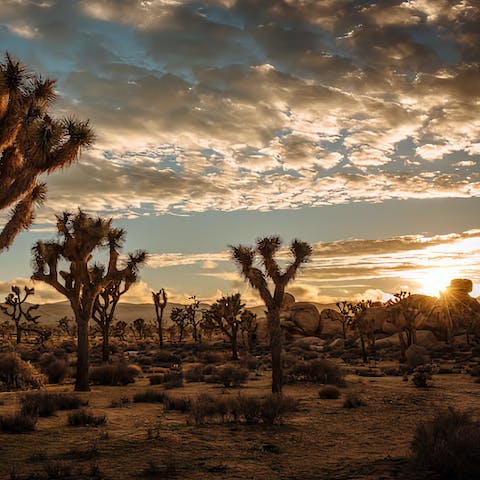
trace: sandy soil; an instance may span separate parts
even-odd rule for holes
[[[93,412],[108,416],[105,427],[67,427],[67,412],[60,412],[54,417],[39,419],[36,432],[22,435],[0,434],[0,479],[9,479],[13,467],[21,479],[34,472],[44,472],[44,465],[56,460],[73,463],[75,469],[87,469],[94,464],[98,466],[104,478],[119,479],[147,478],[146,472],[154,464],[156,471],[149,478],[205,479],[210,478],[251,479],[330,479],[361,480],[437,478],[433,475],[422,477],[411,469],[406,459],[409,453],[409,446],[415,427],[420,420],[432,418],[436,411],[449,405],[478,412],[480,405],[480,384],[475,384],[469,375],[435,375],[433,388],[419,389],[397,377],[382,377],[372,378],[349,375],[340,400],[323,400],[318,397],[319,386],[311,384],[287,385],[284,393],[300,399],[300,411],[293,414],[281,425],[268,428],[260,425],[226,424],[212,424],[197,426],[188,423],[188,415],[164,410],[161,404],[132,404],[119,408],[111,408],[111,402],[149,388],[147,378],[142,378],[128,387],[97,387],[81,396],[88,399]],[[238,390],[228,390],[202,383],[186,383],[184,387],[171,390],[171,394],[190,395],[206,392],[217,395],[236,395]],[[269,389],[268,373],[263,373],[240,390],[246,393],[267,393]],[[0,393],[0,415],[15,410],[20,393]],[[358,392],[368,405],[355,409],[342,408],[344,398],[350,392]],[[71,385],[47,388],[53,391],[72,391]]]

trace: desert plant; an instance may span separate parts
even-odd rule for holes
[[[343,406],[345,408],[351,409],[353,408],[357,408],[362,406],[366,406],[366,402],[357,394],[352,393],[348,394],[344,401]]]
[[[109,341],[116,308],[120,299],[138,279],[138,267],[145,263],[147,258],[146,253],[142,251],[130,256],[129,263],[131,267],[126,271],[124,275],[120,275],[102,288],[95,300],[92,314],[92,318],[100,329],[102,337],[102,362],[108,362],[110,353],[109,346]],[[125,231],[120,229],[111,229],[108,234],[108,243],[110,251],[110,258],[114,257],[115,253],[121,246],[124,241]]]
[[[43,465],[47,480],[53,479],[70,479],[72,474],[72,464],[62,461],[51,461]]]
[[[263,423],[269,425],[281,422],[285,416],[297,410],[298,408],[298,401],[292,397],[284,396],[273,393],[265,397],[258,397],[238,395],[237,399],[239,406],[239,414],[242,415],[247,423]]]
[[[133,403],[163,403],[166,394],[162,391],[150,389],[134,394],[133,399]]]
[[[172,369],[162,374],[158,374],[150,376],[149,379],[150,385],[154,385],[163,384],[165,388],[169,388],[182,387],[183,385],[183,371],[180,369]]]
[[[415,386],[419,388],[426,388],[432,385],[430,383],[433,377],[433,373],[435,373],[435,368],[431,365],[419,365],[414,371],[412,377],[412,381]]]
[[[93,384],[100,385],[108,385],[112,386],[121,385],[126,385],[134,382],[136,377],[141,374],[141,369],[136,365],[121,362],[114,364],[106,364],[92,368],[90,375],[90,380]]]
[[[189,412],[191,403],[190,400],[186,397],[173,396],[165,394],[163,402],[165,410],[172,410],[179,411],[183,413]]]
[[[163,332],[163,319],[164,311],[167,305],[167,301],[168,301],[166,292],[163,288],[156,292],[152,292],[152,296],[154,301],[155,311],[157,324],[157,328],[159,339],[159,346],[162,350],[164,345]]]
[[[204,371],[206,366],[202,365],[194,365],[184,371],[184,377],[187,382],[200,382],[204,381],[205,377]]]
[[[28,331],[29,325],[38,323],[38,319],[41,315],[33,315],[33,312],[38,309],[39,305],[37,304],[29,305],[26,309],[24,305],[28,298],[28,297],[34,294],[34,288],[24,287],[24,292],[22,296],[21,291],[18,286],[13,285],[11,288],[11,293],[7,295],[4,305],[0,305],[0,310],[9,317],[15,325],[16,337],[16,343],[19,344],[21,343],[22,332]]]
[[[40,368],[41,372],[45,374],[48,378],[48,382],[51,383],[58,384],[68,376],[70,375],[70,368],[67,362],[62,359],[58,359],[54,354],[46,353],[40,358],[39,363]]]
[[[102,290],[113,282],[123,281],[127,282],[137,272],[138,266],[145,262],[146,254],[143,250],[128,255],[126,263],[123,268],[118,269],[119,249],[125,237],[124,230],[112,228],[110,220],[92,217],[80,210],[76,214],[65,212],[57,218],[58,241],[39,241],[32,247],[34,271],[32,278],[49,284],[68,299],[74,313],[77,326],[77,365],[75,391],[89,391],[89,340],[88,331],[96,298]],[[92,263],[94,250],[101,247],[108,247],[109,257],[107,269],[96,263]],[[70,271],[58,271],[58,264],[63,258],[70,266]]]
[[[20,399],[21,405],[21,412],[25,415],[44,417],[50,416],[59,410],[71,410],[80,408],[88,403],[84,401],[75,395],[71,394],[63,393],[37,392],[24,394]]]
[[[0,232],[0,252],[9,247],[19,232],[29,227],[33,221],[35,204],[43,204],[46,194],[46,184],[37,182],[40,176],[68,166],[77,158],[81,148],[90,145],[93,141],[93,133],[88,123],[76,121],[72,119],[58,120],[48,114],[48,110],[56,96],[54,88],[55,81],[48,78],[44,79],[38,75],[28,73],[24,65],[14,60],[7,52],[5,62],[0,64],[0,183],[2,187],[0,193],[0,212],[13,206],[11,216]]]
[[[37,371],[35,367],[31,364],[22,360],[18,354],[11,352],[11,353],[0,354],[0,386],[2,386],[8,390],[20,390],[34,388],[39,388],[44,384],[46,379],[44,375]]]
[[[27,415],[21,412],[17,412],[12,414],[0,416],[0,431],[7,433],[24,433],[34,431],[36,426],[37,420],[37,416]]]
[[[214,383],[218,383],[222,384],[225,388],[237,388],[239,387],[248,380],[249,373],[247,369],[233,364],[227,364],[227,365],[216,367],[213,369],[212,373],[205,378],[208,382]]]
[[[288,264],[283,273],[274,257],[280,251],[281,241],[278,235],[257,240],[256,248],[239,245],[230,247],[233,259],[241,269],[242,274],[252,287],[258,291],[267,308],[267,322],[270,340],[270,349],[272,361],[272,393],[281,393],[283,382],[282,353],[282,334],[280,322],[280,313],[286,286],[295,278],[298,268],[303,264],[308,261],[312,253],[312,247],[307,243],[294,240],[290,247],[290,251],[294,258],[292,262]],[[253,265],[258,254],[265,268],[263,272]],[[268,278],[275,284],[273,293],[269,290]]]
[[[414,462],[417,466],[437,472],[445,479],[471,479],[480,477],[480,422],[473,421],[471,415],[465,412],[457,411],[451,407],[446,410],[440,412],[430,421],[421,422],[417,427],[412,441],[411,448]]]
[[[341,369],[332,361],[325,359],[313,359],[315,360],[301,361],[294,364],[291,369],[291,373],[297,378],[302,378],[307,381],[318,382],[326,384],[331,384],[339,386],[343,386],[345,382]]]
[[[319,392],[319,397],[322,399],[338,399],[340,396],[340,390],[335,386],[331,385],[327,385],[327,386],[322,387]]]
[[[68,426],[100,426],[106,424],[106,417],[103,415],[96,416],[91,412],[85,409],[80,409],[69,413],[68,418]]]
[[[226,336],[230,343],[232,355],[232,360],[238,360],[238,334],[241,322],[240,316],[245,305],[241,301],[241,295],[237,292],[236,294],[225,296],[218,300],[207,310],[203,310],[202,327],[204,330],[219,331]]]

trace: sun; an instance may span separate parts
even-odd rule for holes
[[[457,269],[451,268],[435,268],[430,270],[429,270],[422,274],[417,276],[416,280],[421,284],[420,293],[432,296],[439,296],[449,285],[452,279],[461,277]]]

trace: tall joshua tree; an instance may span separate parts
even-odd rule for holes
[[[152,296],[154,301],[157,325],[159,338],[159,343],[160,349],[163,349],[164,344],[163,337],[163,316],[167,303],[167,295],[165,289],[161,288],[158,292],[152,292]]]
[[[272,362],[272,392],[281,394],[283,381],[282,356],[282,335],[280,321],[280,310],[283,300],[286,286],[295,278],[298,268],[310,259],[312,252],[312,248],[308,243],[296,240],[291,243],[290,250],[294,260],[287,264],[283,273],[274,256],[280,251],[281,241],[277,235],[257,240],[256,248],[240,245],[230,247],[233,259],[241,269],[242,274],[252,287],[258,291],[267,308],[267,324],[269,333]],[[264,267],[264,271],[254,266],[257,256]],[[273,293],[269,287],[269,279],[273,284]]]
[[[12,292],[5,298],[5,305],[0,305],[0,310],[2,311],[11,318],[15,325],[16,335],[16,343],[20,345],[21,341],[22,332],[29,330],[27,322],[31,324],[37,324],[40,317],[40,315],[34,315],[31,313],[38,309],[39,305],[37,304],[29,305],[26,309],[24,305],[28,297],[34,294],[34,289],[26,286],[24,288],[24,292],[23,297],[19,287],[15,285],[11,287]],[[21,322],[23,318],[25,321]]]
[[[95,300],[92,317],[100,329],[102,336],[102,362],[109,362],[109,340],[116,308],[120,299],[138,279],[138,268],[146,262],[147,256],[145,251],[136,251],[138,252],[128,254],[125,268],[122,275],[119,275],[117,279],[113,280],[101,290]],[[112,228],[108,234],[108,244],[111,257],[124,243],[126,232],[122,229],[118,229]]]
[[[80,210],[76,214],[67,212],[57,218],[58,241],[39,241],[32,247],[34,272],[31,279],[47,282],[70,301],[77,325],[77,365],[75,391],[89,391],[88,377],[89,361],[89,322],[92,317],[95,300],[102,290],[113,282],[124,281],[134,274],[138,264],[142,263],[145,253],[141,252],[131,255],[125,265],[119,269],[119,251],[121,235],[111,225],[111,219],[107,220],[97,217],[92,217]],[[108,263],[107,267],[93,262],[93,252],[101,247],[108,248]],[[59,264],[62,260],[68,264],[69,270],[59,270]],[[112,235],[119,241],[113,243],[109,241]]]
[[[88,122],[80,122],[71,118],[60,120],[52,118],[48,113],[48,109],[55,99],[55,81],[28,73],[23,65],[6,54],[5,62],[0,65],[0,213],[11,207],[11,216],[0,232],[0,252],[10,246],[18,233],[30,226],[33,220],[35,205],[43,203],[46,193],[46,184],[38,181],[40,175],[68,166],[77,158],[82,147],[92,144],[94,136]]]

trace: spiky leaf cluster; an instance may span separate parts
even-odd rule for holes
[[[55,98],[55,81],[28,72],[24,65],[7,54],[0,66],[0,211],[11,208],[10,217],[0,233],[0,251],[9,247],[18,233],[30,226],[33,221],[35,206],[44,203],[47,185],[38,181],[40,175],[71,165],[79,155],[81,148],[91,145],[94,139],[94,135],[88,121],[78,121],[72,118],[64,119],[56,119],[48,114],[48,110]]]

